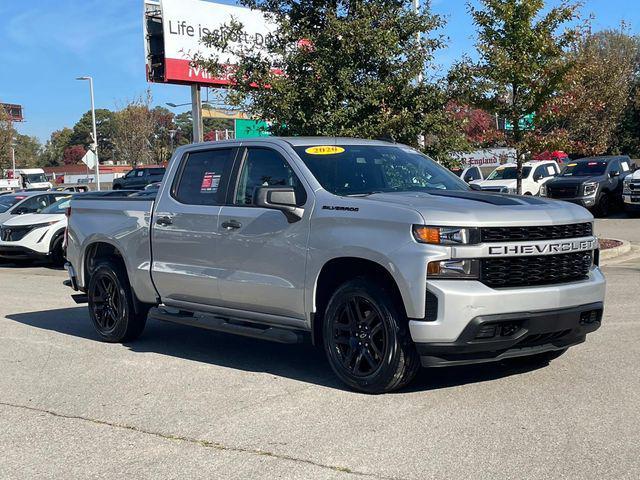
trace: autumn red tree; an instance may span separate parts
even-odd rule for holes
[[[63,155],[63,161],[65,165],[74,165],[80,163],[86,152],[85,148],[81,145],[74,145],[65,149]]]

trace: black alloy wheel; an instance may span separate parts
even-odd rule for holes
[[[420,367],[420,360],[417,351],[409,333],[408,322],[400,301],[390,285],[376,282],[368,278],[358,277],[344,283],[334,292],[323,313],[323,340],[325,352],[333,370],[344,383],[358,391],[375,394],[388,392],[403,387],[413,379]]]
[[[101,333],[107,335],[113,331],[124,314],[124,303],[126,300],[117,283],[113,278],[107,275],[100,275],[92,284],[92,289],[90,293],[93,300],[91,307],[97,326]]]
[[[332,341],[336,354],[342,365],[349,373],[357,377],[365,377],[374,373],[382,366],[383,359],[388,347],[387,334],[384,327],[382,313],[373,304],[363,297],[355,295],[344,300],[339,309],[337,318],[333,325],[333,334]]]
[[[145,326],[148,312],[152,305],[142,303],[137,300],[130,286],[126,270],[119,260],[105,260],[98,264],[90,277],[87,290],[90,317],[97,333],[102,340],[108,342],[121,342],[133,340],[140,336]]]

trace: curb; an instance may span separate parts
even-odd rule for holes
[[[622,245],[608,249],[604,250],[600,250],[600,261],[608,261],[620,256],[627,254],[631,251],[631,242],[624,240],[611,238],[610,240],[616,240],[622,242]]]

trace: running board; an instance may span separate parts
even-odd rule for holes
[[[261,325],[253,323],[248,323],[244,320],[238,318],[237,322],[243,322],[243,324],[233,323],[229,319],[207,315],[205,316],[199,316],[181,313],[171,313],[162,308],[152,308],[149,312],[148,318],[173,323],[201,328],[215,331],[286,344],[292,344],[303,343],[304,339],[304,335],[300,332],[293,330],[265,325]]]

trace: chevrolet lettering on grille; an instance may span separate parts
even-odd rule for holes
[[[507,245],[498,245],[490,246],[488,252],[490,256],[511,256],[534,255],[545,255],[593,250],[598,247],[595,239],[585,240],[566,241],[543,243]]]

